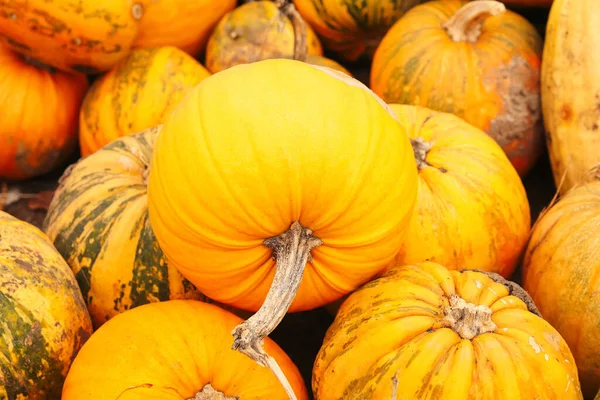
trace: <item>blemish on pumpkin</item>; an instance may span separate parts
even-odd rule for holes
[[[569,104],[564,104],[561,108],[561,112],[560,114],[563,121],[567,122],[571,121],[573,113],[571,106],[567,105]]]
[[[142,18],[143,14],[143,5],[139,3],[137,3],[133,5],[131,9],[132,15],[134,19],[139,20]]]
[[[529,339],[529,343],[534,350],[536,354],[540,353],[541,351],[541,346],[536,342],[534,337],[530,335]]]

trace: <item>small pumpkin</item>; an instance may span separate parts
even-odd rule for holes
[[[139,2],[116,0],[105,0],[101,2],[86,0],[76,2],[64,1],[32,0],[25,1],[7,0],[0,2],[0,40],[12,49],[56,68],[71,72],[95,73],[105,71],[127,55],[138,32],[139,21],[143,15],[143,5]]]
[[[571,189],[553,205],[542,214],[534,226],[523,263],[523,285],[535,301],[544,317],[559,331],[571,348],[578,367],[582,390],[586,398],[592,398],[600,388],[600,351],[599,347],[600,299],[597,294],[600,290],[600,250],[598,246],[598,238],[600,234],[600,173],[594,169],[595,178]]]
[[[269,59],[232,67],[206,78],[189,93],[167,119],[155,147],[149,181],[149,214],[158,242],[171,263],[206,295],[220,302],[256,313],[234,331],[234,347],[251,355],[260,347],[260,341],[278,325],[286,312],[313,309],[343,296],[371,278],[393,260],[404,238],[404,232],[415,201],[417,173],[408,138],[385,103],[358,81],[341,72],[289,59]]]
[[[600,162],[600,68],[600,54],[595,49],[600,48],[600,35],[596,32],[600,19],[600,8],[597,2],[592,0],[556,0],[551,9],[548,19],[541,73],[542,81],[542,103],[547,145],[555,183],[562,195],[585,179],[589,170]]]
[[[199,56],[203,51],[209,36],[221,18],[236,7],[237,0],[143,0],[141,4],[143,8],[142,12],[143,16],[139,23],[139,32],[133,44],[133,48],[159,47],[166,46],[175,46],[194,57]]]
[[[487,0],[470,2],[454,0],[431,2],[415,7],[404,15],[386,34],[374,56],[370,79],[372,90],[389,103],[421,105],[437,111],[453,113],[492,136],[502,147],[521,176],[525,176],[538,159],[543,149],[543,124],[541,116],[540,81],[540,69],[542,50],[542,40],[534,26],[521,16],[506,9],[502,3]]]
[[[59,399],[64,381],[73,359],[92,333],[92,324],[73,274],[47,237],[36,227],[0,211],[0,331],[2,335],[0,342],[0,399]]]
[[[134,50],[105,75],[95,81],[85,96],[80,113],[79,139],[82,156],[86,156],[96,151],[117,138],[151,128],[161,123],[188,91],[211,74],[200,63],[183,51],[173,46],[162,46],[164,47],[138,49]]]
[[[256,364],[247,358],[231,349],[231,331],[242,319],[216,306],[191,300],[172,300],[166,302],[143,305],[119,315],[98,329],[77,355],[67,376],[61,400],[127,399],[211,399],[286,400],[290,399],[271,371]],[[298,370],[292,361],[276,343],[268,338],[263,343],[290,382],[297,399],[308,400],[306,387]]]
[[[304,19],[309,23],[319,36],[325,48],[335,53],[343,60],[353,62],[363,59],[371,59],[376,48],[388,29],[406,12],[412,7],[429,0],[365,0],[360,2],[353,0],[292,0]]]
[[[141,133],[120,138],[68,168],[62,177],[48,210],[43,229],[73,270],[95,327],[99,327],[117,314],[146,303],[184,298],[207,300],[200,292],[173,267],[169,265],[155,238],[148,218],[147,205],[147,180],[148,168],[154,144],[161,127],[155,127]]]
[[[206,53],[206,66],[213,74],[235,65],[271,58],[292,58],[295,53],[295,37],[294,18],[298,18],[296,10],[284,1],[279,4],[271,0],[262,0],[245,3],[230,12],[222,18],[212,33],[208,41]],[[321,43],[309,25],[304,23],[299,29],[304,30],[303,33],[308,55],[323,56]]]
[[[88,86],[87,78],[81,74],[68,74],[42,64],[37,61],[21,55],[0,44],[0,108],[2,115],[2,122],[0,128],[0,179],[22,180],[36,177],[49,172],[62,165],[75,149],[77,141],[77,124],[79,108]]]
[[[481,399],[519,399],[560,400],[582,399],[575,362],[567,344],[550,323],[542,319],[530,298],[517,284],[505,280],[497,274],[474,271],[454,271],[431,261],[420,264],[395,267],[350,295],[344,303],[326,335],[314,365],[312,384],[315,400],[426,399],[454,400]]]

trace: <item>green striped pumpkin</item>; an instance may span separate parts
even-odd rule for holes
[[[148,219],[146,178],[153,147],[161,125],[139,133],[116,140],[70,167],[61,178],[59,186],[51,203],[44,224],[45,231],[74,272],[96,329],[111,318],[124,311],[146,303],[176,299],[209,300],[201,293],[174,268],[170,267],[156,240]]]

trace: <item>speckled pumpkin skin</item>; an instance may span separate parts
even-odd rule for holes
[[[373,91],[389,103],[409,104],[427,107],[437,111],[453,113],[492,136],[502,147],[521,176],[525,175],[535,163],[543,150],[543,124],[541,114],[540,75],[542,40],[534,26],[521,16],[508,10],[497,16],[488,18],[483,25],[482,33],[475,43],[465,42],[454,42],[441,25],[460,9],[467,1],[445,0],[425,3],[410,10],[388,31],[374,55],[370,81]]]
[[[44,234],[37,228],[0,211],[0,399],[36,399],[59,399],[64,381],[72,361],[82,346],[92,334],[92,324],[72,271]]]
[[[155,127],[144,132],[118,139],[90,156],[83,159],[66,171],[51,203],[44,224],[44,230],[71,267],[77,279],[94,324],[96,328],[123,311],[151,302],[186,298],[202,300],[207,299],[174,268],[169,266],[156,240],[148,219],[147,204],[147,190],[145,177],[155,140],[161,128]]]

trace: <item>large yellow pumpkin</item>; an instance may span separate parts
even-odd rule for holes
[[[372,90],[389,103],[414,104],[457,115],[492,136],[502,147],[521,176],[525,175],[536,162],[544,147],[540,92],[540,67],[542,51],[542,40],[534,26],[521,16],[505,9],[504,5],[496,1],[476,1],[440,0],[419,5],[408,12],[389,30],[375,53],[370,78]]]
[[[452,114],[436,112],[423,107],[391,104],[391,108],[411,139],[419,175],[417,200],[405,240],[397,257],[397,264],[410,264],[426,261],[433,261],[451,269],[478,269],[497,273],[506,278],[511,276],[519,261],[529,238],[530,224],[530,210],[526,192],[519,176],[498,144],[485,133]]]
[[[39,176],[49,172],[60,166],[77,147],[77,125],[79,109],[88,86],[87,78],[81,74],[67,74],[23,56],[0,44],[0,179],[22,180]]]
[[[579,185],[571,189],[555,204],[542,214],[534,226],[523,264],[523,284],[538,306],[542,314],[561,334],[569,345],[576,361],[583,391],[586,397],[592,398],[600,387],[600,295],[600,247],[597,242],[600,234],[600,175],[595,169],[596,179]]]
[[[231,349],[231,330],[242,320],[234,315],[213,305],[190,300],[174,300],[166,302],[144,305],[119,315],[98,329],[83,347],[75,359],[67,377],[62,394],[62,400],[138,400],[161,399],[219,400],[289,400],[290,398],[271,371],[258,365]],[[292,361],[275,342],[267,338],[264,346],[280,366],[298,400],[308,400],[306,387],[298,370]]]
[[[60,399],[62,386],[73,359],[92,333],[92,324],[73,273],[47,237],[37,228],[0,211],[0,399]]]
[[[200,63],[183,51],[170,45],[165,47],[138,49],[133,51],[106,74],[94,82],[85,96],[80,112],[79,129],[79,139],[82,155],[86,157],[117,138],[148,129],[162,123],[171,111],[189,90],[210,74]]]
[[[408,137],[387,106],[361,83],[341,72],[289,59],[271,59],[232,67],[204,80],[171,113],[156,143],[149,180],[149,205],[150,219],[159,243],[171,263],[206,295],[220,302],[251,311],[260,310],[235,331],[236,343],[242,350],[272,331],[286,312],[312,309],[334,300],[353,290],[379,272],[393,260],[404,239],[404,232],[415,201],[417,172]]]
[[[396,267],[352,293],[344,303],[327,333],[314,365],[312,386],[315,400],[380,400],[384,399],[439,400],[486,400],[493,399],[582,400],[574,358],[561,335],[541,317],[528,295],[515,283],[506,281],[498,275],[473,271],[452,271],[436,263],[426,262],[421,264]]]

